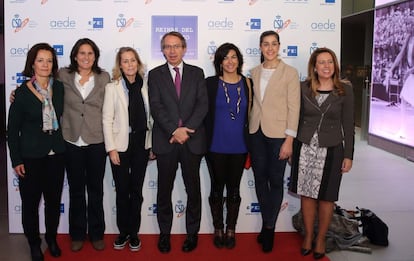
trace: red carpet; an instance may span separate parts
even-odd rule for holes
[[[198,247],[192,253],[185,253],[181,251],[181,247],[186,235],[171,235],[171,252],[167,254],[161,254],[157,248],[158,235],[140,235],[142,246],[141,250],[137,252],[131,252],[127,245],[122,251],[112,249],[112,244],[116,235],[105,235],[106,250],[102,251],[95,251],[90,243],[86,241],[82,250],[75,253],[70,250],[70,239],[68,235],[58,235],[58,242],[62,250],[62,256],[54,259],[46,249],[45,254],[45,261],[110,261],[114,260],[127,261],[134,261],[138,260],[153,261],[167,260],[172,261],[230,261],[235,260],[239,261],[248,260],[255,260],[265,261],[269,260],[276,261],[308,261],[313,260],[312,254],[303,258],[300,254],[301,236],[297,233],[276,233],[275,238],[275,246],[272,252],[267,254],[262,252],[260,246],[256,241],[257,234],[248,233],[236,234],[236,246],[233,250],[223,249],[218,249],[213,246],[211,234],[205,234],[199,235]],[[328,256],[320,261],[329,261]]]

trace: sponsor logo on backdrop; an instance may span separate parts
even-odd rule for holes
[[[147,186],[148,184],[148,189],[157,189],[157,180],[154,180],[152,179],[148,181]]]
[[[307,77],[306,73],[305,76],[303,73],[302,75],[302,71],[301,73],[300,71],[299,76],[300,81],[305,81]]]
[[[219,0],[218,3],[232,3],[236,0]]]
[[[14,186],[15,191],[19,191],[19,179],[17,177],[13,177],[12,182],[13,188]]]
[[[60,212],[61,214],[65,213],[65,205],[66,204],[62,203],[60,205]]]
[[[284,190],[288,190],[289,188],[290,180],[290,176],[286,176],[284,179]]]
[[[111,209],[111,212],[112,216],[116,216],[117,209],[115,205],[113,205]]]
[[[321,4],[319,5],[334,5],[336,1],[334,0],[322,0]]]
[[[157,204],[155,203],[153,203],[149,205],[147,215],[149,217],[153,217],[157,215]]]
[[[261,19],[259,18],[250,18],[245,24],[246,28],[245,31],[252,31],[261,30]]]
[[[223,17],[225,18],[217,19],[213,19],[208,21],[207,24],[208,30],[233,30],[234,26],[234,22],[230,19],[227,17]]]
[[[255,187],[255,183],[254,179],[248,179],[247,182],[247,187],[250,189],[254,189]]]
[[[183,200],[177,200],[177,203],[175,205],[174,210],[177,215],[177,218],[179,218],[183,216],[185,212],[186,208],[186,207],[182,201]]]
[[[104,27],[104,18],[102,17],[93,17],[92,20],[88,21],[88,25],[90,26],[88,30],[102,30]]]
[[[123,15],[125,14],[119,14],[116,20],[116,27],[117,27],[119,32],[121,32],[125,31],[128,27],[131,27],[134,22],[134,18],[127,18]]]
[[[55,51],[57,56],[63,56],[64,54],[64,46],[62,45],[53,45],[53,47]]]
[[[261,52],[259,47],[247,47],[245,50],[245,56],[250,57],[260,57]]]
[[[289,4],[308,4],[310,0],[284,0],[284,3]]]
[[[14,4],[21,4],[26,2],[29,0],[12,0],[10,1],[9,2],[9,3]],[[48,1],[49,0],[41,0],[40,3],[41,5],[45,5]]]
[[[294,45],[288,45],[287,48],[283,49],[282,52],[285,58],[286,57],[297,57],[298,55],[298,46]]]
[[[21,18],[19,14],[15,14],[11,21],[12,27],[13,28],[15,33],[19,32],[29,24],[30,19],[28,18]]]
[[[289,26],[291,22],[291,19],[288,19],[284,20],[280,15],[276,15],[275,20],[274,18],[273,26],[276,32],[279,33],[281,32]]]
[[[312,43],[309,49],[309,54],[312,54],[318,47],[317,43],[313,42],[315,43]]]
[[[63,182],[63,190],[65,190],[69,189],[68,180],[66,176],[66,174]]]
[[[21,84],[26,80],[26,76],[24,76],[21,72],[17,72],[15,76],[12,77],[13,82],[17,84]]]
[[[163,35],[168,32],[175,31],[180,32],[186,40],[187,44],[187,48],[184,59],[197,59],[198,55],[198,16],[152,16],[152,27],[151,38],[152,46],[151,48],[152,58],[164,59],[161,49],[160,45],[160,41]]]
[[[247,213],[245,214],[250,215],[256,215],[260,213],[260,206],[258,202],[252,202],[245,208],[247,209]]]
[[[142,51],[139,47],[135,47],[135,44],[131,44],[133,45],[127,45],[130,47],[136,50],[139,55],[141,55]],[[117,54],[120,48],[121,47],[117,47],[114,49],[114,53]],[[152,161],[150,161],[149,160],[148,165],[151,164]]]
[[[310,26],[312,31],[320,31],[331,32],[335,32],[336,30],[336,26],[335,22],[333,22],[329,19],[322,21],[316,21],[311,23]]]
[[[26,57],[28,52],[30,48],[30,46],[28,43],[27,46],[18,47],[14,47],[10,48],[9,53],[11,57]]]
[[[157,205],[158,204],[154,203],[148,207],[148,212],[147,216],[156,216],[157,214]]]
[[[21,205],[15,205],[13,209],[15,215],[16,214],[21,214],[22,210],[21,212]]]
[[[253,5],[257,2],[259,1],[257,0],[249,0],[248,3],[249,1],[249,5]]]
[[[217,49],[217,46],[214,41],[210,41],[207,47],[207,52],[209,56],[210,61],[211,60],[214,60],[214,56]]]
[[[76,29],[76,20],[69,18],[71,17],[67,17],[60,20],[61,19],[55,20],[50,20],[49,25],[51,30],[52,29],[63,30],[72,29]]]

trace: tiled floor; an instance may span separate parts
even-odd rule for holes
[[[355,151],[354,164],[352,171],[344,176],[338,204],[342,207],[348,209],[353,209],[357,206],[371,209],[388,224],[390,245],[385,248],[374,248],[371,254],[358,253],[349,251],[335,251],[328,255],[332,261],[414,261],[414,227],[413,223],[414,217],[414,163],[371,146],[357,138]],[[23,261],[30,260],[28,247],[23,235],[8,235],[8,226],[5,201],[0,200],[0,261]],[[6,189],[3,179],[0,183],[0,198],[4,200]]]

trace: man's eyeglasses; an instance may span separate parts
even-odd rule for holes
[[[179,44],[175,45],[164,45],[163,48],[165,50],[173,50],[171,49],[176,50],[183,47],[181,46],[183,45],[178,45]]]

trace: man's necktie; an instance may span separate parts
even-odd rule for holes
[[[174,69],[176,73],[175,79],[174,82],[178,98],[180,98],[181,86],[181,79],[179,69],[178,67],[174,67]],[[182,125],[182,121],[183,120],[179,119],[178,126],[181,127]]]
[[[179,96],[180,98],[181,86],[181,79],[179,69],[178,67],[174,67],[174,69],[176,73],[175,80],[174,82],[178,98]]]

